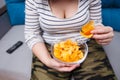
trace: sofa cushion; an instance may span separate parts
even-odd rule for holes
[[[117,9],[113,8],[113,9],[108,8],[104,8],[106,9],[102,9],[102,13],[103,23],[104,25],[114,27],[112,28],[116,31],[120,31],[120,21],[119,23],[120,19],[120,9],[116,8]]]
[[[105,8],[112,7],[113,3],[114,0],[108,0],[110,1],[106,0],[101,0],[102,2],[102,7]]]
[[[107,55],[109,60],[116,75],[118,79],[116,80],[120,80],[120,61],[119,63],[120,59],[120,44],[119,46],[120,38],[120,32],[116,32],[115,30],[113,39],[110,44],[103,47]]]
[[[120,8],[120,0],[114,0],[115,4],[113,5],[117,8]]]
[[[7,4],[10,3],[22,2],[26,1],[24,0],[5,0]]]
[[[102,7],[105,8],[120,8],[120,0],[108,0],[110,1],[106,0],[101,0],[102,2]]]
[[[25,20],[24,21],[25,17],[25,12],[24,14],[25,7],[25,3],[24,2],[21,2],[17,3],[13,3],[7,4],[7,8],[10,19],[11,24],[12,26],[15,25],[19,25],[24,24]]]

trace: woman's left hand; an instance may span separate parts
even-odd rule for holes
[[[93,34],[92,38],[94,38],[97,42],[98,44],[105,45],[109,44],[112,40],[114,35],[113,29],[111,27],[107,26],[106,27],[102,25],[98,25],[100,26],[96,26],[94,30],[90,32]]]

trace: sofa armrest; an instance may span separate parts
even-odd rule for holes
[[[5,13],[0,16],[0,39],[6,34],[11,27],[8,14],[7,13],[6,11]]]
[[[104,49],[108,57],[111,64],[116,75],[118,79],[119,80],[120,80],[120,61],[119,63],[120,59],[120,32],[116,32],[115,30],[114,34],[115,33],[114,37],[112,41],[109,45],[105,46],[103,46]]]
[[[0,41],[0,80],[30,80],[31,75],[31,71],[32,57],[32,53],[26,45],[25,43],[17,49],[11,54],[9,54],[5,51],[8,49],[14,44],[18,41],[20,41],[24,42],[24,25],[18,25],[20,26],[15,26],[10,29]],[[9,76],[6,77],[4,74],[4,73]]]

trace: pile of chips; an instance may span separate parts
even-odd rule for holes
[[[67,40],[59,42],[55,44],[54,44],[53,48],[54,46],[53,51],[54,57],[64,62],[75,62],[83,58],[84,55],[82,50],[80,50],[80,47],[77,42],[72,41],[71,39],[67,39]]]

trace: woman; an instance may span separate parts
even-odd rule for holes
[[[115,78],[114,74],[111,68],[108,67],[109,63],[105,55],[104,51],[103,51],[100,46],[100,50],[99,49],[98,50],[99,46],[93,41],[88,42],[90,50],[86,60],[81,64],[76,64],[70,65],[58,62],[51,57],[50,54],[50,45],[57,40],[65,39],[77,36],[75,37],[85,40],[87,39],[81,36],[80,36],[79,32],[82,26],[88,22],[90,20],[98,21],[95,27],[95,29],[90,33],[94,34],[92,38],[96,40],[98,44],[104,45],[109,44],[113,37],[113,31],[111,27],[106,27],[102,25],[101,16],[101,1],[99,0],[26,0],[26,8],[25,13],[26,11],[25,26],[25,37],[27,45],[28,45],[33,52],[35,56],[34,55],[33,62],[32,79],[35,80],[69,80],[71,76],[73,76],[75,80],[107,80],[111,79],[114,80]],[[97,48],[92,46],[93,43],[98,46]]]

